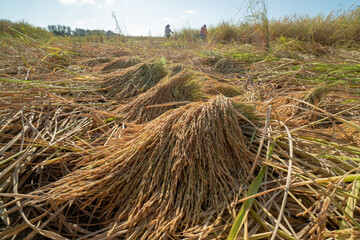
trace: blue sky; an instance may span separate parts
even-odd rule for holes
[[[200,28],[204,24],[212,26],[224,21],[237,22],[243,18],[246,11],[246,0],[182,0],[178,1],[172,0],[0,0],[0,19],[7,19],[13,21],[24,20],[33,25],[43,27],[47,27],[47,25],[58,24],[69,26],[73,29],[78,28],[111,30],[115,31],[115,22],[111,15],[114,11],[122,28],[122,29],[131,35],[146,35],[159,36],[163,35],[165,25],[170,24],[173,31],[179,30],[184,27]],[[269,0],[269,18],[280,18],[284,16],[296,14],[301,15],[307,14],[313,16],[320,14],[325,15],[329,14],[333,10],[337,10],[341,9],[346,10],[353,6],[360,6],[360,0]]]

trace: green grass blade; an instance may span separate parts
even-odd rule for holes
[[[275,143],[271,143],[269,149],[268,150],[267,159],[270,160],[272,156],[273,152],[275,148]]]
[[[250,209],[250,212],[255,219],[256,220],[262,225],[265,229],[270,231],[271,230],[270,234],[269,238],[270,237],[274,228],[272,225],[268,224],[265,223],[263,219],[259,216],[257,214],[253,209]],[[294,240],[296,240],[296,238],[287,234],[281,230],[277,230],[277,233],[282,237],[285,239]]]
[[[237,216],[228,236],[227,240],[232,240],[236,238],[241,228],[250,209],[255,199],[254,198],[250,198],[244,202]],[[265,174],[266,167],[262,167],[259,173],[253,182],[251,183],[247,196],[251,196],[257,193],[262,182],[263,178]]]
[[[354,216],[354,212],[356,207],[356,201],[358,200],[352,197],[349,197],[347,203],[345,210],[345,211],[348,215],[352,217]],[[360,191],[360,181],[358,180],[353,183],[352,193],[354,196],[358,196]],[[343,230],[351,227],[343,220],[342,221],[340,225],[340,230]]]
[[[341,156],[331,155],[317,154],[318,158],[319,157],[330,159],[335,159],[346,160],[359,161],[360,163],[360,159],[359,157],[355,157]]]

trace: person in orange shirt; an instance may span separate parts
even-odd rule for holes
[[[207,29],[205,24],[201,27],[199,35],[202,40],[204,40],[206,37],[207,33]]]

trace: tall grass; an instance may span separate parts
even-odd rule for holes
[[[275,41],[281,37],[319,44],[326,46],[337,46],[352,47],[360,44],[360,6],[355,6],[347,10],[339,10],[331,12],[328,16],[318,15],[313,17],[308,15],[300,15],[287,16],[283,18],[267,21],[265,17],[261,16],[259,21],[255,21],[251,19],[247,21],[237,23],[229,22],[223,22],[209,29],[208,40],[223,43],[230,43],[234,42],[241,43],[251,43],[257,45],[265,45],[269,47],[269,41]],[[195,41],[199,33],[197,29],[184,28],[174,34],[174,38],[191,41]]]
[[[183,28],[178,31],[175,31],[172,37],[174,39],[179,40],[196,41],[198,38],[199,40],[199,30],[201,29]]]
[[[303,16],[298,16],[296,15],[276,20],[271,21],[270,25],[272,38],[277,38],[281,36],[285,36],[290,38],[294,38],[302,41],[315,42],[325,45],[345,45],[349,46],[360,43],[360,6],[344,11],[340,10],[331,12],[328,16],[324,16],[320,15],[313,17],[307,15]]]
[[[270,41],[277,41],[280,37],[284,37],[300,41],[320,44],[326,46],[332,46],[355,47],[360,44],[360,6],[356,5],[346,10],[334,10],[328,16],[319,15],[315,16],[303,15],[296,15],[288,16],[278,19],[273,19],[270,21],[266,18],[267,10],[266,5],[263,5],[264,10],[260,10],[257,16],[254,12],[246,21],[236,23],[230,22],[220,22],[217,26],[209,28],[207,40],[222,43],[251,43],[257,45],[266,45],[268,48]],[[0,36],[19,36],[18,31],[34,38],[48,38],[53,35],[42,28],[33,26],[25,21],[13,22],[6,20],[0,20]],[[186,27],[174,32],[172,39],[178,41],[186,41],[191,42],[198,41],[199,29]],[[98,42],[111,41],[115,37],[95,36],[88,36],[90,37],[78,39],[83,41]]]
[[[224,43],[231,43],[235,42],[246,43],[258,43],[262,41],[263,37],[263,32],[261,32],[261,24],[257,23],[247,23],[249,22],[241,23],[235,23],[223,22],[216,27],[209,30],[209,38],[217,42]]]
[[[15,37],[19,36],[18,32],[22,33],[34,38],[49,38],[53,35],[52,34],[46,30],[40,27],[36,27],[30,24],[25,21],[12,22],[8,20],[0,20],[0,37],[3,36],[10,36]]]

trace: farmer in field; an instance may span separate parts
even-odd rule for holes
[[[207,29],[205,24],[201,27],[199,35],[202,40],[204,40],[206,37],[207,33]]]
[[[170,28],[170,26],[168,23],[165,28],[165,34],[166,38],[170,38],[171,33],[173,33]]]

